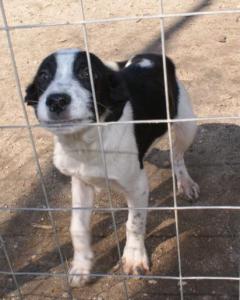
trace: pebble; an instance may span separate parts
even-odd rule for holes
[[[149,280],[148,283],[151,284],[157,284],[157,280]]]
[[[166,160],[163,162],[163,167],[169,167],[170,165],[170,161]]]
[[[63,38],[58,40],[59,43],[63,43],[67,42],[67,39]]]
[[[69,298],[69,294],[66,292],[65,291],[62,295],[63,298]]]
[[[188,285],[187,284],[187,282],[186,281],[182,281],[182,286]],[[179,281],[177,285],[180,286],[180,282]]]
[[[218,38],[218,42],[225,43],[227,41],[227,37],[224,35],[223,35]]]

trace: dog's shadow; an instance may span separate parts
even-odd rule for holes
[[[186,154],[186,162],[190,174],[199,185],[202,192],[197,202],[191,203],[182,195],[177,196],[178,205],[239,205],[240,183],[240,174],[239,170],[240,160],[239,150],[240,142],[240,129],[237,125],[225,124],[208,124],[200,126],[195,142]],[[178,275],[178,264],[175,235],[176,231],[173,211],[150,211],[148,215],[146,246],[152,262],[151,275]],[[97,256],[92,271],[92,273],[113,273],[113,267],[119,260],[116,243],[113,231],[111,214],[104,213],[100,218],[94,213],[92,229],[93,237],[92,243]],[[193,212],[179,212],[179,231],[182,254],[188,255],[188,263],[183,259],[182,267],[185,273],[191,275],[196,263],[189,258],[189,252],[194,251],[191,239],[194,234],[200,236],[206,233],[206,228],[214,227],[216,219],[212,217],[212,212],[197,213],[197,223]],[[171,170],[162,162],[168,159],[167,151],[162,152],[154,148],[146,158],[147,163],[151,164],[158,168],[165,168],[169,174],[164,181],[159,177],[159,185],[151,191],[150,200],[150,206],[173,206]],[[19,233],[19,224],[21,224],[21,232],[31,237],[33,245],[35,237],[29,224],[35,223],[44,213],[31,213],[27,219],[25,212],[18,212],[8,223],[4,228],[3,234],[8,246],[8,241]],[[36,260],[25,263],[23,267],[14,270],[18,272],[49,272],[55,266],[59,264],[58,249],[53,247],[51,251],[44,253]],[[115,214],[121,250],[122,252],[125,242],[125,224],[127,217],[127,212],[119,212]],[[18,265],[19,253],[27,252],[29,240],[25,243],[20,242],[17,249],[8,249],[14,265]],[[69,234],[67,240],[61,245],[61,249],[66,259],[72,259],[72,247]],[[2,287],[2,297],[16,288],[14,284],[4,277],[1,283]],[[55,171],[55,178],[61,188],[69,184],[69,180]],[[69,221],[69,213],[68,216],[62,219],[56,216],[56,224],[65,231]],[[226,228],[225,221],[237,226],[235,219],[223,218],[218,214],[218,221],[222,223],[217,228]],[[20,286],[33,279],[33,276],[19,276],[17,279]],[[233,274],[236,270],[233,263],[225,267],[224,272]],[[203,274],[216,271],[209,266],[204,266],[199,272]],[[31,193],[26,199],[19,199],[19,203],[24,200],[29,206],[33,206]],[[7,270],[5,259],[0,259],[0,270]],[[43,176],[46,180],[52,176],[53,169]],[[236,227],[232,227],[231,233],[236,242]],[[156,292],[164,294],[163,286],[156,287]],[[176,291],[176,286],[171,288],[164,284],[170,293]],[[201,245],[201,252],[207,251],[207,246]],[[97,283],[99,278],[93,278],[92,284]],[[144,291],[152,288],[145,284]],[[199,253],[190,256],[196,257]],[[221,245],[218,250],[223,250]],[[56,194],[56,185],[54,191]],[[30,192],[34,194],[35,190]]]

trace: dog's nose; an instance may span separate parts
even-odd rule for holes
[[[71,97],[69,95],[61,93],[55,93],[57,94],[52,94],[47,97],[46,104],[49,108],[50,112],[53,112],[58,114],[65,110],[68,105],[69,105],[71,101]]]

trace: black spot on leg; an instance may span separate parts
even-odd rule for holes
[[[145,196],[147,193],[147,191],[145,191],[141,193],[143,194],[141,195]]]
[[[133,216],[135,217],[133,218],[140,218],[141,217],[141,213],[139,212]]]

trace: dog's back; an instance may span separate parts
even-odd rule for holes
[[[142,54],[135,56],[127,62],[118,63],[120,68],[120,73],[126,83],[130,97],[130,101],[133,111],[133,116],[134,120],[163,120],[167,118],[163,66],[163,60],[161,55],[153,54]],[[135,124],[136,141],[139,149],[139,159],[141,163],[146,151],[155,140],[157,138],[163,135],[167,130],[167,123],[153,124]],[[176,117],[178,110],[179,89],[175,73],[175,67],[171,60],[167,57],[166,59],[168,84],[170,117],[172,118]]]

